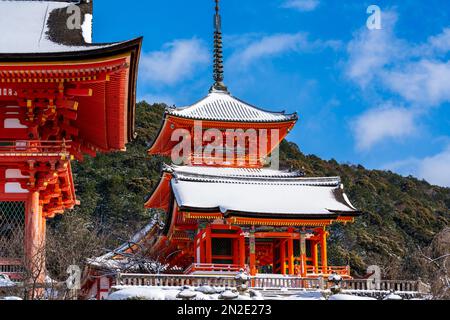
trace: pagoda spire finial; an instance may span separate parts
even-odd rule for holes
[[[221,20],[220,11],[219,0],[215,0],[214,30],[214,55],[213,72],[214,84],[210,91],[221,91],[228,92],[228,90],[224,83],[224,74],[223,51],[222,35],[221,24]]]

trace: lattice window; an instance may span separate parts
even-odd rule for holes
[[[25,225],[25,202],[0,202],[0,258],[13,259],[17,259],[23,256],[24,229]]]

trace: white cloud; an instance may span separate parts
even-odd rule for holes
[[[389,11],[383,13],[383,30],[369,30],[365,28],[356,33],[354,38],[347,46],[349,58],[346,70],[346,75],[363,89],[372,88],[380,88],[399,95],[406,103],[417,104],[421,107],[432,107],[450,101],[450,61],[443,59],[439,59],[440,55],[450,52],[450,28],[445,28],[441,34],[429,37],[428,41],[419,45],[408,43],[396,37],[394,30],[397,19],[395,12]]]
[[[434,184],[450,187],[450,147],[449,147],[441,153],[434,156],[423,159],[419,165],[418,176],[421,177]]]
[[[305,34],[301,33],[295,34],[281,34],[266,36],[251,43],[246,47],[230,57],[230,62],[237,62],[242,65],[247,65],[254,61],[264,57],[273,56],[288,51],[297,51],[300,47],[304,47],[307,43]]]
[[[428,43],[424,46],[424,49],[428,49],[434,52],[435,53],[442,53],[447,54],[450,50],[450,28],[444,28],[444,30],[440,34],[433,36],[432,36],[428,39]]]
[[[303,12],[314,11],[320,4],[319,0],[287,0],[289,1],[285,1],[282,5],[283,8],[294,9]]]
[[[376,106],[359,117],[352,125],[358,150],[367,150],[383,140],[405,138],[415,133],[418,127],[418,114],[426,114],[430,108],[438,106],[450,101],[450,61],[445,57],[450,50],[450,29],[446,28],[439,34],[430,37],[422,44],[409,43],[399,38],[394,34],[397,17],[395,11],[384,11],[382,15],[383,23],[381,30],[370,30],[365,27],[355,33],[353,40],[347,45],[348,59],[345,70],[346,76],[360,87],[363,93],[370,93],[372,97],[384,97],[388,94],[393,96],[389,100],[396,100],[398,105],[402,105],[402,108],[386,107],[386,102],[381,102],[382,107]],[[364,137],[363,132],[367,132]]]
[[[251,37],[244,35],[242,39],[234,39],[234,42],[240,43],[241,47],[235,49],[235,53],[231,56],[228,62],[232,65],[236,65],[240,67],[245,67],[259,60],[264,58],[277,56],[284,53],[305,51],[317,49],[330,48],[336,49],[340,46],[340,42],[336,41],[323,41],[319,40],[313,41],[309,41],[307,35],[303,33],[288,34],[284,33],[258,37],[253,34]]]
[[[165,44],[162,50],[143,54],[141,58],[140,67],[141,76],[144,80],[153,82],[157,84],[168,85],[172,85],[192,77],[197,68],[207,65],[210,59],[208,49],[201,40],[195,39],[178,40]]]
[[[384,82],[390,90],[397,93],[407,101],[414,104],[418,104],[426,107],[439,105],[446,102],[450,102],[450,62],[444,62],[425,60],[414,63],[410,63],[400,70],[389,71],[385,71],[383,75]]]
[[[415,114],[409,110],[402,107],[397,107],[390,104],[387,104],[378,108],[371,109],[357,118],[352,124],[352,128],[355,138],[358,150],[368,150],[378,143],[387,138],[394,139],[401,139],[410,136],[416,132]]]
[[[427,181],[432,184],[446,187],[450,187],[450,144],[439,154],[421,159],[413,158],[392,163],[384,166],[387,169],[399,172],[405,175],[413,175]]]
[[[403,42],[397,39],[393,32],[394,27],[397,20],[397,15],[393,12],[387,11],[383,13],[383,29],[379,30],[368,30],[366,27],[356,33],[353,40],[349,43],[347,48],[349,59],[346,70],[346,75],[364,89],[369,84],[376,78],[385,67],[393,62],[401,56],[404,51],[404,46]]]

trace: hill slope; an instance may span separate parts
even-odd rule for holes
[[[330,253],[331,264],[345,266],[348,262],[357,273],[362,274],[368,265],[375,264],[382,266],[385,277],[400,278],[416,278],[422,274],[422,267],[417,258],[416,248],[428,246],[435,235],[450,224],[450,189],[435,187],[411,177],[405,178],[391,172],[367,170],[360,166],[343,165],[333,161],[325,161],[313,156],[305,156],[294,143],[284,141],[281,146],[281,165],[286,168],[302,169],[310,176],[341,176],[345,185],[347,193],[355,206],[367,213],[354,224],[334,226],[331,234]],[[146,152],[150,143],[157,133],[160,126],[164,105],[156,104],[151,106],[144,102],[137,105],[137,127],[138,139],[128,146],[128,152],[102,155],[94,159],[88,158],[82,163],[74,164],[74,172],[78,197],[81,201],[81,206],[76,209],[74,214],[93,219],[101,225],[100,232],[118,235],[110,244],[118,242],[148,220],[150,213],[143,208],[145,198],[159,180],[161,163],[164,159],[148,156]],[[61,218],[52,225],[56,227],[67,218]]]

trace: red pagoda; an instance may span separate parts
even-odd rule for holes
[[[181,166],[166,166],[163,171],[161,181],[148,200],[146,208],[163,210],[163,228],[156,233],[148,246],[150,255],[161,256],[164,262],[182,269],[188,274],[204,274],[234,272],[245,268],[253,275],[268,273],[306,277],[336,273],[349,277],[350,273],[347,267],[332,267],[328,265],[327,248],[328,227],[334,223],[350,223],[361,213],[349,202],[339,178],[307,178],[300,172],[278,171],[267,167],[268,160],[274,161],[276,148],[294,126],[298,118],[296,114],[274,113],[255,107],[232,96],[224,84],[221,22],[218,0],[216,1],[214,44],[214,83],[207,97],[191,106],[179,109],[168,109],[165,114],[163,127],[148,153],[174,156],[174,148],[185,143],[178,140],[180,130],[192,139],[187,145],[192,147]],[[212,152],[208,130],[215,130],[222,134],[214,133],[214,141],[224,141],[222,150],[215,145]],[[196,141],[201,137],[199,125],[203,133],[203,143]]]
[[[7,273],[14,279],[20,278],[24,270],[34,273],[33,277],[41,279],[45,276],[45,256],[44,252],[46,221],[77,205],[70,160],[82,160],[85,154],[94,156],[99,152],[125,151],[125,146],[134,136],[134,118],[137,72],[142,38],[118,43],[96,44],[91,43],[93,1],[82,0],[75,3],[71,1],[0,1],[0,27],[2,31],[0,38],[0,273]]]
[[[151,155],[171,156],[176,165],[166,165],[163,169],[160,182],[149,197],[145,207],[159,211],[159,220],[154,221],[128,243],[111,253],[91,261],[93,268],[111,267],[117,270],[121,264],[129,265],[131,255],[139,254],[158,260],[161,264],[169,266],[169,271],[195,275],[214,275],[235,274],[242,268],[254,276],[261,276],[265,274],[306,277],[328,276],[335,273],[350,278],[350,268],[330,266],[328,262],[327,241],[330,226],[337,223],[352,223],[361,213],[351,203],[345,193],[339,177],[305,177],[302,172],[280,171],[267,165],[276,158],[276,148],[294,126],[298,118],[296,114],[275,113],[258,108],[232,96],[223,82],[223,63],[221,21],[218,4],[216,0],[214,44],[214,83],[207,97],[192,105],[182,108],[167,108],[161,129],[149,151]],[[108,290],[108,285],[104,286],[98,281],[98,288],[92,291],[101,297],[101,290]]]

